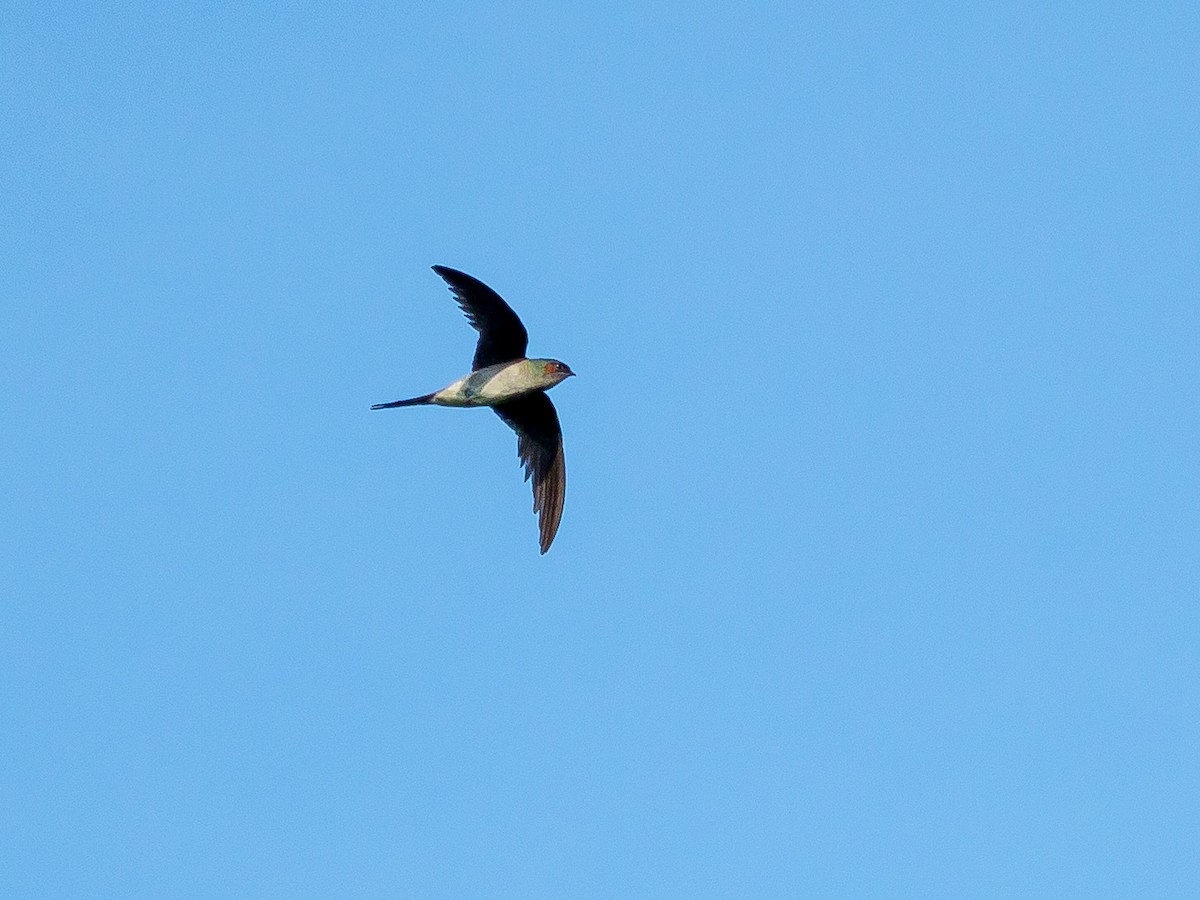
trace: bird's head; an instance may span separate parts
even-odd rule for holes
[[[566,364],[560,361],[551,359],[535,360],[539,377],[549,386],[556,385],[575,374]]]

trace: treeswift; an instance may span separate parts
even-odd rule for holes
[[[518,455],[524,466],[526,480],[532,479],[533,509],[539,515],[540,551],[545,555],[559,528],[565,497],[566,475],[561,428],[556,411],[546,391],[575,374],[565,363],[555,359],[525,357],[529,336],[517,315],[496,292],[472,276],[445,266],[432,266],[433,270],[446,281],[470,324],[480,333],[470,373],[440,390],[414,398],[373,405],[372,410],[430,404],[453,407],[489,406],[518,435]]]

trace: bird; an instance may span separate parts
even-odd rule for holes
[[[532,480],[533,510],[539,517],[539,545],[542,556],[549,550],[559,528],[565,499],[566,472],[561,428],[557,412],[546,391],[576,374],[563,361],[547,358],[526,358],[528,334],[520,319],[501,296],[481,281],[461,271],[436,264],[431,269],[446,282],[468,322],[479,334],[470,372],[440,390],[407,399],[372,405],[371,410],[427,405],[454,407],[489,407],[518,435],[518,456],[524,468],[525,481]]]

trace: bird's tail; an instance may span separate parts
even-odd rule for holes
[[[372,410],[384,409],[420,405],[424,405],[432,403],[436,392],[413,398],[386,403],[376,404],[371,407]]]

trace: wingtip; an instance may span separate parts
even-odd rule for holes
[[[554,522],[547,528],[542,527],[539,521],[539,529],[541,532],[539,539],[540,554],[545,555],[551,547],[556,537],[558,528],[558,522]]]
[[[450,286],[452,290],[456,287],[456,281],[461,280],[466,274],[451,267],[437,264],[431,266],[432,271]]]

